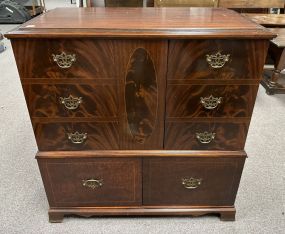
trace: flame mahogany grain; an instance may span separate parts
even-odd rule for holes
[[[244,147],[269,41],[276,35],[230,10],[211,8],[60,8],[48,12],[35,18],[6,35],[11,41],[19,73],[39,151],[36,156],[50,206],[49,215],[50,222],[61,222],[65,215],[95,216],[192,215],[219,214],[222,220],[234,221],[236,212],[234,203],[246,155]],[[206,57],[218,53],[229,55],[229,60],[219,69],[210,67]],[[64,53],[76,56],[70,68],[60,68],[52,57]],[[77,110],[67,110],[59,100],[70,95],[83,98]],[[200,97],[222,97],[222,101],[215,110],[207,110],[200,104]],[[216,133],[215,138],[209,144],[201,144],[195,135],[206,131]],[[184,189],[181,178],[203,179],[201,184],[195,189]],[[76,145],[67,136],[77,131],[79,136],[88,135],[81,144],[79,139],[75,139]],[[82,184],[87,181],[95,186],[101,181],[101,187],[93,189]]]
[[[208,117],[206,118],[217,117],[225,117],[229,118],[236,117],[249,117],[251,116],[257,92],[259,85],[171,85],[173,84],[169,85],[168,84],[167,93],[166,118],[173,118],[178,117],[185,118]],[[210,110],[206,109],[201,103],[201,98],[210,97],[210,95],[216,98],[222,97],[221,102],[215,109]]]
[[[116,74],[115,69],[115,64],[113,50],[112,51],[113,44],[113,40],[75,39],[71,39],[65,38],[60,40],[52,39],[17,39],[12,43],[15,54],[18,70],[21,78],[48,78],[52,79],[67,78],[73,79],[78,78],[90,79],[93,78],[99,78],[114,79]],[[58,66],[56,62],[53,61],[53,55],[61,54],[63,52],[76,56],[76,60],[69,69],[63,69]]]
[[[237,40],[233,39],[231,40],[172,40],[169,45],[169,64],[173,65],[169,67],[167,75],[168,79],[193,79],[197,80],[208,79],[218,80],[241,79],[254,79],[258,82],[261,78],[263,66],[266,55],[265,51],[267,50],[268,44],[266,40],[252,41],[254,40]],[[216,54],[217,52],[221,52],[221,54],[230,55],[229,60],[221,69],[214,69],[206,62],[206,55]]]
[[[111,85],[67,84],[23,84],[23,88],[30,114],[31,117],[43,117],[58,118],[62,117],[71,118],[80,118],[86,117],[86,118],[118,117],[118,97],[117,86]],[[77,109],[73,110],[68,109],[60,102],[61,98],[66,98],[70,96],[78,98],[81,96],[82,100]]]

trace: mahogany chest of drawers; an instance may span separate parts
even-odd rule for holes
[[[39,151],[36,155],[50,207],[49,216],[51,222],[61,222],[65,215],[75,214],[83,216],[104,215],[200,215],[211,213],[220,214],[222,220],[235,220],[234,204],[246,155],[244,147],[269,41],[274,35],[232,11],[221,9],[199,8],[100,8],[75,9],[54,9],[28,22],[6,35],[11,41]]]

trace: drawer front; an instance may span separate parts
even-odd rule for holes
[[[190,85],[168,85],[166,111],[166,117],[171,118],[180,117],[184,118],[199,117],[250,117],[252,113],[253,108],[258,88],[258,85]]]
[[[47,84],[24,84],[23,87],[27,103],[31,117],[50,117],[54,118],[59,117],[118,117],[118,95],[116,86],[106,85],[65,85],[59,84],[55,85]]]
[[[88,79],[93,78],[114,78],[115,73],[114,68],[113,42],[108,40],[80,39],[27,39],[29,40],[22,39],[13,40],[12,44],[19,72],[21,78],[84,78]]]
[[[166,122],[165,149],[170,150],[243,150],[248,130],[248,123],[244,123],[224,122],[223,123],[217,122]]]
[[[69,122],[45,123],[33,121],[33,125],[38,147],[40,151],[65,150],[102,150],[119,149],[119,143],[118,122],[77,122],[71,123]]]
[[[198,80],[205,79],[221,79],[225,80],[232,79],[261,79],[262,72],[268,44],[265,40],[194,40],[190,41],[186,40],[174,40],[170,42],[168,60],[169,67],[168,72],[168,79],[194,79]]]
[[[244,158],[202,158],[154,158],[152,159],[144,159],[143,164],[143,186],[144,190],[143,197],[143,205],[184,205],[225,206],[229,206],[234,205],[235,198],[241,175],[244,162]]]
[[[78,206],[82,207],[87,206],[141,205],[142,201],[141,170],[141,159],[135,159],[110,158],[106,159],[87,159],[82,158],[80,159],[39,159],[38,161],[45,187],[49,202],[51,207],[61,206],[63,207]]]

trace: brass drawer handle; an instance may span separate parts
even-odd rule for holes
[[[211,95],[208,97],[202,97],[200,98],[200,102],[204,107],[205,108],[209,110],[211,110],[217,108],[218,105],[221,104],[222,100],[222,97],[215,97]]]
[[[61,68],[66,69],[71,67],[73,63],[74,62],[76,61],[76,57],[75,54],[67,54],[64,52],[60,53],[62,54],[56,54],[58,55],[52,54],[53,60],[53,61],[57,63],[57,65]]]
[[[87,133],[82,133],[77,132],[73,133],[68,133],[67,136],[68,134],[68,138],[72,143],[76,144],[80,144],[84,142],[87,138]]]
[[[215,139],[215,137],[216,133],[213,133],[205,131],[206,132],[200,133],[196,133],[196,137],[200,143],[205,144],[207,144],[211,142],[211,141]]]
[[[208,54],[206,55],[206,59],[208,63],[212,68],[217,69],[222,68],[225,64],[225,63],[229,61],[230,55],[231,54],[223,55],[219,52],[218,52],[215,54],[210,55]]]
[[[201,186],[202,180],[203,179],[197,179],[192,177],[190,178],[182,178],[182,185],[187,189],[196,189],[200,184]]]
[[[82,97],[74,97],[71,95],[68,96],[70,97],[60,97],[60,103],[64,105],[68,110],[73,110],[77,109],[82,102]]]
[[[82,180],[82,184],[84,187],[88,187],[92,189],[95,189],[103,186],[103,179],[89,179],[87,180]]]

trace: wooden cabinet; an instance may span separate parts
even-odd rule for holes
[[[5,34],[11,40],[26,100],[39,150],[36,155],[50,206],[49,215],[51,222],[61,222],[65,215],[74,214],[88,217],[95,215],[200,215],[212,213],[219,214],[222,220],[235,220],[235,209],[234,204],[246,155],[244,147],[264,62],[269,39],[275,37],[272,33],[231,11],[222,9],[182,8],[118,8],[72,9],[55,9],[26,23],[16,30]]]

